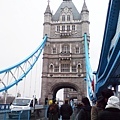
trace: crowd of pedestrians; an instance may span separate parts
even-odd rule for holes
[[[114,96],[114,94],[112,90],[110,89],[106,89],[102,91],[100,96],[97,99],[95,104],[93,105],[91,105],[89,100],[88,97],[83,97],[80,103],[74,108],[77,108],[73,110],[73,108],[70,104],[68,100],[65,100],[64,104],[59,107],[58,104],[53,101],[53,103],[48,107],[47,114],[48,120],[70,120],[71,117],[74,112],[74,119],[72,116],[72,120],[120,120],[120,101],[118,97]]]

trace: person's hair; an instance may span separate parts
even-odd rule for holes
[[[113,92],[111,89],[104,89],[101,93],[103,97],[107,99],[115,94]]]
[[[68,100],[66,98],[65,103],[66,104],[68,104]]]
[[[80,108],[84,105],[82,103],[78,103],[77,106],[77,108]]]
[[[99,96],[97,100],[97,107],[99,107],[103,109],[105,108],[106,104],[103,96]]]
[[[82,102],[85,106],[88,105],[90,106],[90,102],[88,98],[87,97],[83,97],[82,100]]]
[[[55,104],[56,100],[53,100],[53,104]]]

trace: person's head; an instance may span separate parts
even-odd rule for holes
[[[110,89],[104,89],[101,93],[103,97],[107,100],[109,100],[107,99],[114,95],[113,91]]]
[[[108,89],[104,89],[101,93],[104,98],[105,104],[106,107],[107,102],[110,97],[114,95],[113,91],[112,90],[107,88]]]
[[[57,103],[56,102],[56,100],[53,100],[53,104]]]
[[[119,98],[115,96],[111,96],[108,100],[106,107],[107,108],[115,108],[120,109],[120,103]]]
[[[65,103],[66,104],[68,104],[68,100],[66,98]]]
[[[84,105],[82,103],[78,103],[77,106],[77,108],[80,108]]]
[[[87,97],[83,97],[82,100],[83,105],[87,106],[88,104],[90,107],[90,102],[88,98]]]

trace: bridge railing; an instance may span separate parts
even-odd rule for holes
[[[0,120],[14,120],[12,119],[17,120],[35,120],[45,118],[46,114],[46,107],[42,106],[44,107],[34,109],[34,107],[30,109],[17,109],[11,110],[10,108],[10,104],[0,104]]]

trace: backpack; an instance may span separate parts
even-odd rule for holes
[[[55,104],[51,104],[49,110],[50,113],[55,114],[57,113],[57,106]]]

